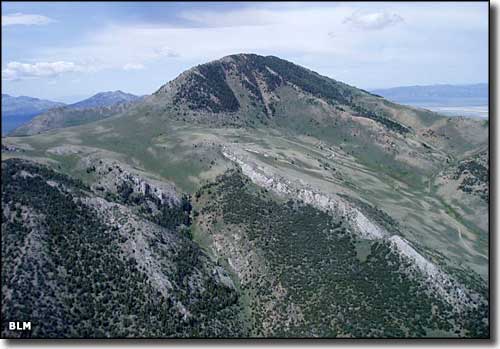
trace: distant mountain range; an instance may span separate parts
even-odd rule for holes
[[[64,106],[64,103],[47,100],[24,96],[15,97],[7,94],[2,94],[2,115],[8,116],[15,115],[22,113],[28,114],[33,113],[39,113],[54,107]]]
[[[457,85],[441,84],[437,85],[417,86],[406,86],[383,89],[376,89],[371,92],[397,103],[408,104],[416,106],[456,107],[473,106],[483,106],[488,105],[488,83],[478,83],[480,84]]]
[[[2,94],[2,133],[6,133],[18,126],[30,120],[35,116],[52,108],[64,106],[64,103],[24,96],[15,97],[7,94]]]
[[[50,115],[64,113],[77,114],[81,118],[82,111],[87,109],[106,108],[134,101],[141,97],[118,90],[118,91],[101,92],[96,94],[91,97],[75,103],[67,105],[63,103],[22,96],[20,97],[13,97],[2,93],[2,133],[5,134],[25,124],[30,122],[33,118],[46,112]],[[75,118],[71,118],[72,122],[76,122]]]

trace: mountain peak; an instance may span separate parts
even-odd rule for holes
[[[265,56],[253,53],[237,53],[235,54],[227,55],[222,57],[222,58],[215,60],[215,62],[219,61],[224,62],[222,61],[241,60],[260,59],[264,59],[268,57],[274,57],[272,56]]]
[[[293,63],[275,56],[266,56],[250,53],[240,53],[226,56],[214,61],[199,65],[186,71],[173,81],[161,87],[154,95],[161,97],[170,95],[175,105],[184,105],[194,111],[206,111],[214,113],[233,113],[239,111],[242,103],[254,105],[259,109],[264,111],[268,116],[272,115],[272,101],[280,98],[276,93],[281,87],[288,87],[323,100],[327,103],[334,105],[339,104],[349,104],[351,95],[364,92]]]
[[[114,91],[106,91],[100,92],[94,95],[94,96],[105,95],[121,95],[134,96],[134,95],[124,92],[121,90],[116,90]]]
[[[100,92],[86,99],[76,103],[69,105],[68,108],[75,109],[79,109],[101,107],[106,107],[118,104],[123,103],[131,102],[136,100],[141,97],[132,94],[126,93],[120,90],[114,91],[108,91]]]

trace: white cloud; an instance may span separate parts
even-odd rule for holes
[[[2,18],[2,27],[6,26],[17,25],[45,25],[56,21],[52,19],[43,15],[32,14],[14,13],[15,14],[3,15]]]
[[[158,57],[171,57],[169,58],[179,57],[180,55],[180,54],[171,48],[167,46],[164,46],[160,48],[155,50],[155,54],[156,53]]]
[[[404,21],[402,17],[398,14],[385,11],[381,12],[367,12],[358,10],[348,17],[344,18],[344,23],[352,25],[353,27],[365,30],[379,30],[399,23]]]
[[[312,61],[314,56],[326,60],[328,56],[338,61],[342,59],[348,62],[366,52],[365,47],[373,42],[381,42],[380,38],[369,37],[379,32],[368,33],[352,30],[342,23],[356,12],[356,7],[342,4],[331,8],[308,6],[279,9],[254,9],[250,8],[226,12],[202,11],[182,12],[182,18],[190,20],[191,26],[185,23],[181,26],[173,26],[169,23],[150,25],[115,24],[102,27],[78,41],[77,45],[66,47],[48,47],[43,50],[41,59],[49,60],[55,57],[70,61],[99,57],[102,64],[111,69],[122,69],[131,62],[148,66],[156,61],[175,58],[177,62],[201,62],[219,58],[229,54],[250,52],[288,57],[302,58],[306,57]],[[396,12],[389,9],[385,14],[358,18],[368,27],[383,26],[382,22],[398,20],[389,13]],[[382,40],[387,45],[392,45],[391,36],[388,41]],[[392,36],[398,33],[384,33]],[[309,63],[303,59],[302,64]]]
[[[463,39],[460,34],[465,33],[480,38],[487,38],[487,4],[482,8],[474,9],[442,3],[429,4],[425,6],[390,2],[385,3],[340,3],[332,7],[303,5],[296,8],[246,9],[223,12],[193,11],[182,16],[191,21],[178,26],[168,23],[145,25],[118,23],[101,26],[65,46],[36,47],[30,58],[46,62],[56,61],[77,62],[85,67],[92,66],[100,70],[117,70],[130,69],[135,65],[144,65],[150,69],[170,73],[161,75],[170,78],[185,68],[230,54],[245,52],[280,56],[342,81],[373,87],[385,86],[388,82],[395,84],[404,77],[419,82],[428,76],[428,80],[437,75],[435,67],[447,67],[451,61],[466,62],[459,67],[471,66],[471,58],[479,55],[477,45],[482,52],[488,48],[481,40]],[[444,69],[440,68],[438,78],[444,82]],[[476,59],[474,65],[480,68],[487,65]],[[446,21],[441,20],[443,11],[448,15]],[[382,30],[389,27],[394,30]]]
[[[180,14],[179,17],[194,23],[199,26],[206,27],[230,27],[251,26],[268,25],[276,22],[279,12],[265,9],[253,9],[244,9],[220,12],[210,11],[187,11]]]
[[[128,63],[123,66],[123,70],[129,71],[130,70],[141,70],[145,68],[146,67],[142,64],[132,63]]]
[[[8,63],[6,68],[2,70],[2,80],[17,80],[59,76],[64,73],[85,71],[89,68],[71,62],[61,61],[51,62],[23,63],[14,61]]]
[[[229,24],[218,27],[209,23],[203,23],[208,26],[176,27],[165,25],[112,25],[100,28],[100,30],[79,41],[78,45],[67,47],[46,47],[39,53],[45,61],[58,57],[70,61],[74,61],[98,56],[102,64],[119,69],[132,62],[146,65],[164,59],[173,59],[192,62],[201,62],[234,53],[249,52],[279,55],[292,52],[304,52],[308,54],[331,53],[348,50],[346,45],[333,46],[327,33],[333,31],[340,36],[347,30],[334,26],[342,27],[342,20],[352,12],[351,8],[326,11],[322,9],[311,8],[280,11],[255,11],[260,15],[258,22],[263,24],[250,23],[242,20],[239,26]],[[231,12],[232,18],[254,18],[251,11],[246,10],[241,13]],[[202,16],[208,22],[209,17],[205,11]]]

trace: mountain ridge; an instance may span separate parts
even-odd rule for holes
[[[106,118],[119,112],[124,110],[127,106],[142,99],[142,97],[116,90],[103,92],[98,93],[88,98],[78,102],[49,109],[44,113],[35,117],[25,124],[21,125],[10,132],[13,135],[28,135],[48,131],[52,129],[77,125],[84,123]]]
[[[208,294],[204,285],[189,278],[215,281],[234,325],[227,327],[216,313],[204,318],[208,333],[242,333],[254,337],[419,337],[423,336],[480,337],[488,336],[488,228],[487,224],[488,124],[462,118],[453,119],[425,110],[399,105],[275,57],[252,55],[233,55],[188,70],[137,103],[128,104],[114,114],[82,124],[23,137],[6,137],[2,149],[2,165],[11,177],[5,188],[9,198],[23,198],[25,205],[63,214],[53,199],[40,206],[37,189],[68,196],[59,174],[80,180],[88,187],[81,200],[98,211],[105,222],[123,224],[115,214],[120,212],[131,221],[146,223],[117,226],[125,239],[135,242],[133,254],[147,275],[168,274],[158,267],[173,263],[190,272],[170,275],[182,304],[171,308],[177,319],[203,313]],[[162,248],[169,234],[149,234],[154,224],[173,226],[176,233],[189,247],[186,262]],[[10,232],[25,231],[16,225],[15,200],[3,202]],[[204,265],[218,265],[210,278],[199,263],[194,264],[195,249],[211,261]],[[5,160],[22,157],[38,164],[35,171]],[[162,263],[146,264],[148,252]],[[195,335],[201,327],[183,327]],[[29,229],[43,231],[43,225],[37,223]],[[165,288],[154,283],[152,294]],[[43,181],[35,188],[25,183]],[[137,322],[133,330],[145,331]],[[72,220],[72,214],[64,214],[64,220]],[[126,255],[130,255],[131,244],[127,243]],[[54,169],[47,177],[45,167]],[[42,172],[42,178],[30,176]]]
[[[35,116],[48,110],[55,107],[60,107],[65,105],[64,103],[43,99],[25,96],[20,96],[16,97],[6,94],[2,94],[2,133],[6,133],[20,125],[28,121]]]

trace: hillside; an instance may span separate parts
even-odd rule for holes
[[[32,337],[133,337],[234,336],[244,334],[239,318],[239,302],[235,287],[224,270],[211,261],[182,231],[189,225],[189,208],[174,194],[160,196],[161,201],[135,187],[133,182],[123,180],[120,186],[128,186],[130,193],[99,191],[99,195],[81,182],[54,172],[46,167],[19,160],[9,160],[2,163],[2,295],[2,337],[7,336],[8,320],[29,318],[34,325]],[[139,208],[154,202],[160,215],[178,219],[163,220],[145,216]],[[131,193],[135,200],[129,202]]]
[[[36,180],[22,172],[47,171],[43,182],[78,181],[83,189],[71,195],[82,213],[90,206],[99,220],[92,225],[105,226],[121,223],[114,234],[119,241],[147,235],[150,246],[135,241],[147,251],[135,259],[147,276],[159,272],[157,263],[178,264],[176,242],[167,252],[163,236],[174,236],[200,253],[203,266],[195,267],[197,283],[179,281],[174,288],[185,295],[186,287],[197,296],[185,298],[182,304],[200,304],[188,309],[194,323],[181,331],[155,329],[160,337],[206,333],[210,336],[299,337],[489,337],[488,289],[489,229],[483,218],[488,209],[488,123],[464,118],[450,118],[421,109],[402,106],[276,57],[240,54],[193,67],[140,101],[123,105],[119,111],[99,120],[22,137],[3,137],[2,166],[14,178],[4,189],[10,193],[2,203],[3,212],[26,206],[52,214],[59,209],[56,196],[46,198],[44,207],[37,206],[37,188],[61,188],[37,182],[25,187],[23,180]],[[223,308],[202,316],[206,308],[204,289],[211,295],[224,295]],[[37,231],[33,239],[40,240],[38,229],[15,220],[12,213],[10,231]],[[144,333],[139,321],[127,325],[120,319],[117,331],[127,328],[132,334]],[[211,282],[210,274],[228,287],[218,291],[202,286]],[[15,253],[6,266],[13,269],[19,259]],[[27,270],[25,280],[34,278],[38,270]],[[152,264],[140,264],[150,252]],[[216,264],[220,272],[204,273]],[[41,297],[44,302],[54,302],[51,295]],[[145,314],[157,314],[150,308],[141,308]],[[116,333],[110,330],[97,336],[112,336]],[[131,251],[124,247],[120,250],[128,257]],[[125,222],[133,222],[133,235]],[[164,272],[165,278],[172,282],[172,274]],[[199,317],[210,324],[197,325]],[[124,285],[110,280],[118,290]],[[62,287],[71,281],[59,280]],[[79,254],[77,245],[70,251]],[[15,275],[8,270],[1,275]]]
[[[213,127],[241,127],[278,129],[289,134],[308,136],[342,147],[346,152],[373,166],[382,161],[390,165],[388,169],[400,171],[401,162],[407,167],[417,171],[429,169],[435,164],[446,160],[448,155],[457,156],[486,142],[488,130],[480,122],[465,119],[453,120],[429,111],[398,105],[364,91],[326,77],[277,57],[252,55],[232,55],[219,60],[198,66],[182,74],[176,79],[161,87],[142,107],[152,114],[161,114],[183,121],[188,121]]]
[[[476,309],[475,302],[485,296],[480,280],[468,280],[468,284],[481,287],[472,292],[436,268],[419,266],[412,253],[418,254],[400,235],[397,224],[374,207],[369,208],[370,215],[377,216],[378,222],[390,225],[395,235],[386,238],[362,236],[345,216],[329,214],[299,200],[276,201],[268,192],[257,188],[245,178],[244,172],[227,172],[213,184],[203,187],[196,195],[196,204],[202,207],[197,223],[214,242],[217,253],[225,258],[238,275],[245,295],[249,300],[254,335],[271,336],[338,337],[412,337],[425,336],[429,331],[463,333],[473,336],[481,335],[484,312],[485,302]],[[215,230],[209,222],[220,222]],[[421,273],[421,267],[433,270]]]

